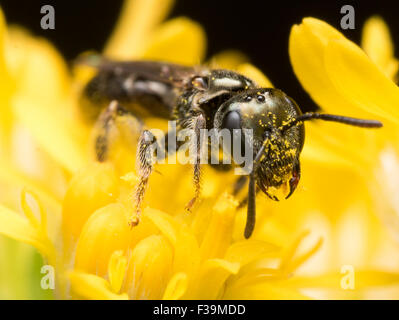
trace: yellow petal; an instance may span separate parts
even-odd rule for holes
[[[278,203],[274,203],[263,197],[260,197],[256,200],[259,201],[259,209],[257,213],[257,220],[253,238],[251,237],[252,240],[256,239],[276,246],[280,248],[284,246],[290,236],[292,231],[290,231],[285,223],[272,218],[274,214],[278,214],[282,211],[280,205],[284,205],[284,202]],[[247,212],[246,208],[242,208],[237,216],[234,238],[237,242],[237,239],[243,240],[243,230],[244,230],[247,217]],[[292,208],[292,205],[287,205],[291,208]]]
[[[225,260],[219,259],[210,259],[205,261],[201,268],[198,280],[197,286],[193,292],[195,299],[216,299],[221,297],[223,285],[224,285],[226,280],[230,275],[238,273],[240,267],[240,263],[233,263]]]
[[[159,234],[160,230],[162,234],[163,230],[158,227],[145,213],[147,208],[143,210],[143,213],[140,220],[138,225],[131,228],[129,238],[128,250],[132,250],[138,243],[149,236],[156,234]],[[132,191],[132,187],[129,187],[129,194],[125,199],[125,195],[121,196],[119,200],[120,205],[123,203],[129,222],[132,216],[132,212],[136,213],[132,200],[131,195]],[[165,241],[169,241],[168,240],[165,235]]]
[[[299,291],[291,288],[284,287],[284,282],[262,282],[257,284],[245,287],[246,288],[240,288],[240,290],[235,290],[232,288],[227,287],[224,299],[232,299],[255,300],[306,300],[310,299]]]
[[[237,72],[241,73],[242,74],[255,81],[255,82],[259,87],[268,88],[273,88],[273,84],[271,82],[261,71],[252,65],[248,63],[240,64],[237,68]]]
[[[33,38],[19,29],[13,29],[9,37],[11,42],[7,47],[7,62],[11,76],[17,82],[12,102],[12,107],[16,117],[32,134],[37,142],[56,160],[69,170],[74,171],[87,161],[86,151],[88,131],[75,116],[76,106],[71,95],[70,79],[65,62],[53,46],[45,40]]]
[[[5,18],[3,12],[0,7],[0,67],[1,75],[4,71],[5,73],[6,67],[4,54],[5,48],[5,41],[6,33],[7,31]]]
[[[342,279],[345,274],[338,272],[332,272],[324,274],[309,276],[296,276],[289,279],[286,283],[287,287],[304,288],[312,288],[335,289],[342,289],[341,284]],[[376,270],[371,270],[363,269],[359,270],[355,269],[355,290],[360,290],[380,286],[387,286],[399,283],[399,273],[393,273]]]
[[[219,258],[223,257],[231,241],[235,218],[235,209],[239,203],[233,199],[233,197],[225,193],[219,199],[214,206],[211,221],[207,229],[201,245],[201,256],[203,260],[211,258]]]
[[[46,101],[51,100],[56,102],[55,97],[63,99],[68,95],[71,87],[71,81],[66,63],[53,45],[45,39],[31,36],[24,30],[18,27],[14,27],[9,29],[9,42],[6,51],[6,57],[11,76],[18,79],[17,87],[17,91],[36,99]]]
[[[145,214],[160,230],[166,238],[170,241],[171,245],[176,245],[177,238],[176,231],[176,227],[177,229],[176,223],[171,216],[158,210],[153,209],[149,208],[146,208],[144,212],[144,216]]]
[[[144,51],[142,57],[151,60],[158,60],[177,63],[187,65],[199,65],[204,56],[206,48],[206,36],[201,26],[197,23],[185,17],[179,17],[164,23],[153,33],[149,44]]]
[[[121,204],[115,203],[106,206],[97,210],[89,219],[84,226],[79,239],[76,250],[75,265],[75,269],[101,276],[106,276],[108,269],[109,260],[111,256],[115,251],[120,250],[124,252],[128,249],[129,239],[131,231],[128,222],[126,209]]]
[[[173,253],[169,244],[163,236],[153,235],[144,239],[138,243],[132,252],[129,261],[129,267],[127,272],[126,285],[126,289],[131,299],[161,299],[168,283],[171,273]]]
[[[232,262],[237,262],[242,266],[251,262],[257,259],[259,259],[272,252],[275,252],[279,250],[278,246],[262,241],[249,239],[251,240],[246,240],[233,243],[228,249],[226,253],[225,259]]]
[[[326,111],[330,113],[341,114],[351,116],[369,118],[375,114],[371,108],[362,108],[357,104],[355,104],[340,93],[332,82],[325,66],[325,49],[329,42],[336,39],[348,42],[341,33],[323,21],[312,18],[305,18],[302,24],[293,26],[291,30],[289,41],[289,53],[292,66],[297,77],[306,91],[308,92],[314,101]]]
[[[289,51],[291,63],[295,73],[304,88],[311,94],[312,98],[317,102],[323,98],[322,94],[328,95],[332,96],[331,89],[331,84],[323,71],[324,67],[323,55],[325,43],[331,38],[343,38],[343,36],[330,26],[324,22],[311,18],[303,19],[303,23],[292,27],[289,39]],[[313,27],[317,26],[325,32],[320,35],[316,33]],[[318,89],[321,92],[318,94]]]
[[[282,273],[289,274],[296,270],[298,267],[306,261],[319,250],[324,240],[321,238],[311,247],[304,253],[298,256],[298,249],[303,239],[309,235],[309,231],[305,231],[300,234],[293,242],[290,246],[288,246],[285,252],[280,265],[280,269]]]
[[[68,235],[73,240],[77,239],[87,219],[98,209],[114,201],[118,195],[118,178],[112,165],[104,163],[93,163],[88,166],[81,169],[71,180],[63,202],[63,226],[64,234]]]
[[[298,268],[304,263],[320,249],[323,243],[323,239],[321,237],[309,250],[296,258],[292,261],[291,262],[289,266],[288,272],[292,272],[296,270]]]
[[[314,121],[306,123],[306,136],[305,145],[301,157],[305,161],[312,163],[324,163],[330,166],[347,168],[353,170],[359,170],[360,174],[364,167],[375,162],[375,158],[371,156],[365,157],[363,150],[367,147],[371,155],[378,155],[378,150],[377,139],[385,132],[370,130],[363,130],[355,127],[338,125],[333,123],[321,122]]]
[[[238,66],[246,63],[250,60],[249,59],[245,54],[239,51],[235,50],[226,50],[214,55],[213,55],[207,64],[208,65],[212,68],[217,69],[223,69],[236,70]]]
[[[200,251],[197,239],[193,233],[192,230],[186,227],[182,227],[179,231],[177,240],[176,244],[174,248],[173,271],[174,273],[179,272],[184,272],[189,276],[193,276],[197,271],[200,264]]]
[[[88,143],[83,137],[86,130],[83,126],[80,126],[78,122],[70,121],[58,113],[57,111],[49,113],[47,109],[43,107],[47,104],[43,101],[38,100],[25,96],[17,96],[13,101],[13,106],[16,116],[21,122],[32,134],[35,140],[62,166],[71,172],[75,172],[80,168],[87,163],[88,158],[86,150]],[[50,104],[52,108],[68,108],[72,105],[61,100]]]
[[[68,274],[73,292],[80,298],[96,300],[127,300],[128,298],[127,294],[116,294],[112,292],[109,283],[104,279],[95,275],[86,273],[80,272],[75,271]]]
[[[45,233],[47,232],[47,216],[45,211],[42,205],[37,196],[33,193],[28,191],[29,190],[24,189],[21,194],[21,204],[23,212],[30,222],[31,225],[37,229]],[[40,221],[36,216],[35,211],[28,199],[28,197],[32,198],[36,205],[37,205],[40,217]]]
[[[108,273],[110,285],[113,292],[118,293],[119,293],[120,290],[124,279],[127,266],[127,260],[123,252],[123,251],[118,250],[120,251],[115,251],[111,256],[108,267]]]
[[[272,259],[260,259],[262,260],[257,260],[241,268],[239,273],[229,281],[228,285],[231,290],[245,290],[246,287],[250,287],[256,284],[263,282],[277,281],[283,279],[287,278],[287,275],[283,275],[278,269],[269,267],[271,263]],[[274,259],[278,259],[277,255]]]
[[[309,234],[310,232],[311,231],[307,230],[303,232],[293,240],[291,244],[286,248],[281,262],[280,264],[280,268],[281,270],[285,270],[293,259],[294,255],[296,254],[301,243]]]
[[[324,132],[323,127],[314,123],[307,123],[306,130],[306,134],[307,138],[301,156],[302,161],[306,161],[310,163],[315,162],[323,163],[323,164],[343,166],[352,167],[353,163],[350,158],[348,159],[333,148],[331,148],[331,142],[326,145],[326,140],[330,137],[334,137],[334,136]]]
[[[22,185],[31,190],[35,190],[35,191],[41,199],[43,199],[44,203],[51,208],[52,214],[59,214],[61,206],[60,200],[57,196],[53,194],[52,190],[49,190],[47,186],[45,186],[37,180],[27,176],[8,163],[0,161],[0,179],[1,183],[6,185],[9,187],[15,187],[20,188]]]
[[[184,273],[176,273],[171,279],[168,284],[165,290],[165,292],[163,296],[163,300],[176,300],[181,298],[184,294],[186,292],[188,280],[187,282],[187,275]]]
[[[380,69],[388,77],[393,80],[398,70],[398,61],[394,57],[394,48],[392,38],[388,27],[382,18],[375,15],[367,20],[363,28],[361,46],[370,58]]]
[[[9,156],[10,140],[10,136],[14,118],[13,119],[12,111],[10,103],[10,99],[15,89],[15,84],[14,79],[11,78],[9,72],[8,67],[6,63],[5,51],[6,47],[5,41],[7,30],[6,26],[6,22],[1,7],[0,9],[0,83],[2,90],[0,90],[0,109],[1,113],[0,122],[0,147],[1,157],[4,159]]]
[[[44,257],[49,258],[53,260],[54,256],[54,249],[51,244],[47,238],[43,237],[43,233],[38,229],[31,225],[28,220],[17,213],[1,205],[0,206],[0,233],[6,236],[14,239],[31,245],[35,247]]]
[[[44,220],[48,220],[48,223],[39,226],[47,236],[50,239],[54,242],[59,236],[60,232],[61,210],[61,201],[50,191],[48,186],[45,186],[37,180],[27,176],[9,164],[0,161],[0,174],[1,202],[8,207],[15,210],[19,210],[21,203],[20,195],[21,187],[35,194],[36,204],[39,204],[44,207],[42,213],[49,213],[44,215]],[[46,224],[48,225],[46,230]]]
[[[147,43],[154,28],[166,17],[174,2],[173,0],[126,0],[123,7],[116,27],[104,50],[104,52],[107,56],[118,59],[130,59],[140,57]]]
[[[344,97],[359,108],[378,116],[386,119],[386,121],[394,121],[397,125],[399,122],[399,109],[396,107],[399,102],[399,89],[396,84],[386,77],[358,46],[347,40],[330,41],[325,50],[325,64],[327,73],[334,85]]]

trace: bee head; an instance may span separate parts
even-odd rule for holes
[[[304,125],[300,123],[285,130],[281,129],[302,114],[295,102],[280,90],[270,88],[260,89],[248,89],[243,93],[236,95],[224,103],[216,113],[214,125],[216,129],[226,129],[231,130],[233,139],[241,139],[241,156],[250,145],[252,150],[251,156],[254,160],[263,144],[265,145],[255,173],[257,184],[263,192],[275,200],[277,200],[276,196],[271,196],[269,192],[271,188],[277,189],[281,186],[290,182],[290,196],[292,180],[295,176],[293,190],[299,180],[299,155],[302,149],[304,141]],[[241,131],[239,135],[233,132]],[[237,162],[233,153],[232,158]]]

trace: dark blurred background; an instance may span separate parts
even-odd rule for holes
[[[342,16],[340,10],[343,5],[350,4],[355,8],[355,29],[342,31],[349,38],[359,44],[363,22],[373,14],[381,15],[389,24],[395,42],[399,48],[399,1],[330,1],[312,0],[292,1],[280,0],[276,1],[260,0],[231,1],[225,0],[177,0],[170,17],[185,15],[199,22],[204,27],[208,37],[208,57],[225,49],[239,49],[250,57],[251,61],[269,77],[275,86],[283,90],[297,101],[304,111],[317,108],[301,87],[293,73],[288,56],[288,38],[291,26],[300,22],[303,17],[311,16],[323,19],[339,30]],[[122,5],[122,0],[103,1],[87,0],[81,1],[0,0],[8,22],[23,25],[36,35],[40,35],[52,41],[66,59],[73,60],[80,52],[90,49],[100,51],[112,30]],[[46,4],[54,5],[56,25],[56,30],[41,30],[40,25],[40,7]]]

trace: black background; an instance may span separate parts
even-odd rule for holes
[[[311,16],[323,19],[339,30],[342,15],[339,11],[343,5],[349,4],[355,7],[355,30],[345,30],[343,34],[359,44],[363,22],[373,14],[380,14],[389,24],[395,43],[399,44],[399,1],[332,1],[312,0],[292,1],[280,0],[276,1],[262,0],[229,1],[223,0],[177,0],[170,17],[185,15],[199,22],[204,27],[208,37],[208,57],[225,49],[235,48],[240,50],[250,57],[251,61],[269,77],[275,86],[283,90],[297,101],[304,111],[316,108],[293,74],[288,55],[288,39],[291,26],[300,22],[303,17]],[[100,51],[113,28],[122,4],[122,0],[102,1],[88,0],[74,1],[2,0],[1,4],[8,22],[23,25],[36,35],[40,35],[52,41],[66,59],[71,60],[81,52],[90,49]],[[40,7],[46,4],[54,5],[55,10],[56,30],[41,30],[40,25]]]

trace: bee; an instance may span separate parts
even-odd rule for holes
[[[195,137],[191,147],[194,151],[193,172],[194,196],[187,205],[187,209],[191,209],[201,194],[201,153],[200,134],[203,129],[228,130],[232,131],[246,129],[251,131],[252,135],[241,138],[242,149],[249,145],[251,149],[252,169],[245,175],[238,178],[232,192],[235,196],[248,182],[247,207],[247,219],[244,235],[248,240],[254,230],[256,213],[255,197],[259,190],[273,200],[280,200],[268,191],[288,183],[289,189],[286,199],[293,194],[299,182],[301,174],[299,158],[304,144],[305,134],[304,122],[313,119],[336,122],[364,128],[377,128],[382,126],[382,122],[313,112],[303,114],[295,101],[279,89],[258,87],[254,81],[234,71],[201,67],[189,67],[175,64],[152,61],[114,61],[94,56],[84,62],[96,68],[96,74],[84,88],[83,96],[89,100],[95,108],[93,113],[102,129],[95,139],[95,153],[98,161],[105,161],[109,150],[110,140],[109,132],[118,117],[144,118],[153,116],[176,121],[176,132],[165,132],[165,143],[163,147],[169,151],[168,144],[173,143],[169,138],[183,129],[192,129]],[[135,226],[139,221],[141,207],[150,176],[154,169],[154,159],[148,159],[147,152],[154,139],[149,130],[143,129],[138,142],[137,157],[139,168],[139,180],[135,192],[136,217],[130,223]],[[222,165],[215,165],[215,169],[227,169]],[[227,170],[237,165],[233,156],[233,163]]]

